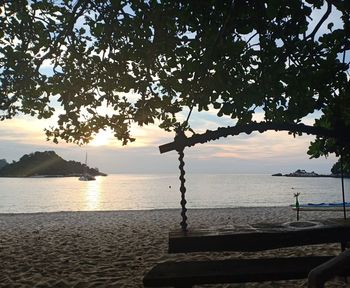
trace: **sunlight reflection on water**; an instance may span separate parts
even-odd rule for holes
[[[99,177],[94,181],[88,181],[86,182],[85,193],[85,203],[84,202],[81,204],[86,204],[82,208],[81,210],[100,210],[101,208],[101,184],[105,178]]]
[[[79,181],[77,177],[57,178],[0,178],[0,213],[16,213],[65,211],[118,210],[128,210],[180,208],[180,196],[178,174],[141,175],[113,174],[106,177],[96,177],[97,181]],[[308,178],[274,177],[269,175],[229,174],[188,174],[186,176],[186,181],[188,208],[214,208],[264,206],[285,206],[293,204],[295,200],[293,196],[294,192],[300,192],[299,202],[304,203],[337,202],[341,201],[341,184],[340,179],[330,178]],[[345,179],[346,197],[350,201],[349,185],[350,179]]]

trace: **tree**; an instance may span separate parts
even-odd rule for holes
[[[343,159],[343,173],[346,177],[350,177],[350,163],[349,159]],[[331,170],[332,174],[339,175],[341,174],[341,163],[339,159],[332,167]]]
[[[164,130],[189,129],[189,121],[180,122],[178,116],[181,111],[204,110],[214,109],[218,116],[230,115],[235,125],[251,124],[253,113],[263,111],[266,122],[299,124],[302,118],[317,110],[323,112],[314,125],[335,131],[339,137],[331,138],[318,135],[309,152],[314,158],[331,152],[349,153],[348,140],[340,136],[350,132],[349,59],[346,54],[350,47],[350,2],[343,0],[296,0],[278,1],[272,0],[166,1],[144,1],[126,0],[94,1],[85,0],[69,1],[34,0],[29,2],[22,0],[15,1],[5,0],[0,12],[0,70],[1,96],[0,100],[1,120],[11,118],[21,112],[46,119],[59,112],[57,126],[46,130],[47,136],[57,142],[58,138],[73,142],[82,143],[88,141],[95,132],[109,127],[124,144],[133,139],[129,129],[131,124],[145,125],[158,121]],[[330,16],[335,12],[341,17],[332,23]],[[323,12],[322,17],[316,17],[315,11]],[[63,108],[61,113],[56,106]]]

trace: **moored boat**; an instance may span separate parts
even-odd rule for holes
[[[334,202],[332,203],[314,203],[300,204],[299,206],[299,210],[302,211],[343,211],[344,207],[343,202]],[[345,202],[345,206],[346,210],[350,210],[350,202]],[[297,209],[295,205],[292,205],[292,209],[294,210],[298,210]]]
[[[93,176],[88,174],[83,174],[85,175],[81,175],[79,178],[80,181],[92,181],[97,179]]]
[[[88,166],[87,165],[87,152],[85,158],[84,172],[79,178],[80,181],[93,181],[97,179],[94,176],[87,173]]]

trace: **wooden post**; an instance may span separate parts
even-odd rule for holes
[[[299,215],[300,207],[299,203],[298,198],[300,194],[299,191],[298,193],[294,193],[294,197],[296,198],[296,203],[295,205],[297,213],[297,221],[299,221]]]
[[[342,152],[340,157],[341,173],[341,178],[342,192],[343,208],[343,213],[344,219],[345,221],[347,217],[346,212],[345,196],[344,187],[344,179],[343,162],[343,155],[342,155],[343,153]]]

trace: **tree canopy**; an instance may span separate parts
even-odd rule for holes
[[[20,112],[41,118],[48,118],[58,113],[57,126],[46,129],[47,136],[55,141],[60,138],[72,142],[83,143],[89,140],[94,133],[109,127],[124,144],[133,139],[130,130],[130,124],[146,125],[160,120],[160,128],[168,130],[189,128],[189,122],[179,121],[179,114],[184,111],[214,110],[219,118],[224,115],[231,116],[233,125],[251,124],[254,113],[263,111],[266,122],[299,124],[302,118],[315,111],[321,111],[315,126],[337,131],[338,135],[349,134],[350,120],[349,50],[350,46],[350,1],[344,0],[222,0],[218,1],[126,0],[93,1],[85,0],[47,0],[17,1],[5,0],[0,8],[0,116],[2,120],[14,117]],[[340,153],[349,142],[318,136],[308,152],[315,157],[332,152]]]
[[[343,169],[343,175],[346,177],[350,177],[350,159],[343,159],[343,165],[342,165],[340,160],[339,160],[332,166],[331,170],[332,174],[339,175],[341,175]]]

